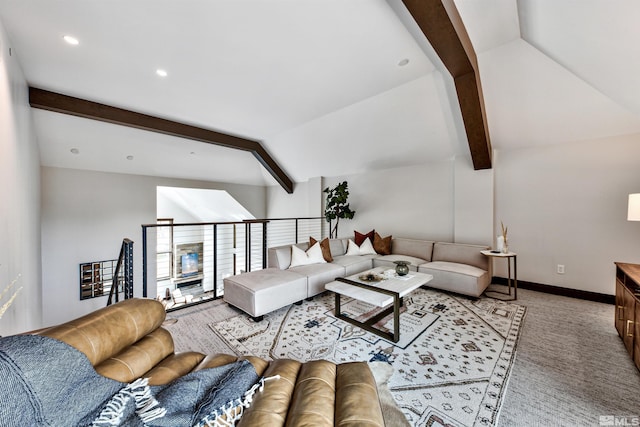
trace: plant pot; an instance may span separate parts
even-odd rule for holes
[[[409,272],[409,268],[410,262],[406,261],[395,261],[396,267],[395,269],[398,276],[404,276],[408,274]]]

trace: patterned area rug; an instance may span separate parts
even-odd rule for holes
[[[393,343],[333,317],[334,298],[332,293],[326,293],[302,304],[289,306],[266,315],[262,322],[254,322],[244,314],[208,325],[239,355],[256,355],[266,359],[290,358],[302,361],[325,359],[338,363],[350,361],[384,361],[394,367],[394,373],[388,383],[391,393],[411,424],[417,426],[489,426],[495,424],[513,361],[522,323],[525,315],[525,307],[488,298],[475,300],[420,288],[405,298],[400,320],[401,325],[400,342]],[[355,317],[366,317],[374,313],[378,308],[343,297],[343,309]],[[380,326],[391,328],[392,319],[382,319]]]

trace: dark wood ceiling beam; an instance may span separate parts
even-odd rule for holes
[[[473,164],[475,170],[492,168],[491,147],[481,86],[478,74],[477,59],[472,45],[455,5],[452,0],[402,0],[410,13],[445,66],[452,76],[454,81]]]
[[[293,193],[293,185],[291,180],[268,153],[259,142],[165,119],[65,95],[36,88],[29,87],[29,102],[32,107],[120,125],[198,141],[234,149],[238,149],[251,152],[276,180],[289,194]]]

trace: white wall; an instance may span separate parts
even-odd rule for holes
[[[493,226],[494,208],[494,169],[480,170],[474,170],[470,157],[457,157],[455,161],[454,196],[455,203],[454,214],[454,242],[484,245],[494,245],[495,234]]]
[[[491,245],[493,241],[493,170],[474,171],[470,159],[463,157],[452,160],[409,167],[388,169],[367,173],[336,177],[324,177],[320,185],[309,183],[296,184],[294,194],[288,195],[277,187],[269,187],[268,208],[269,216],[322,216],[325,196],[321,189],[334,186],[345,179],[349,185],[351,208],[357,211],[353,220],[341,220],[338,234],[342,237],[352,237],[355,231],[366,232],[374,228],[383,236],[389,235]],[[317,207],[307,209],[310,199],[317,203]]]
[[[527,281],[607,294],[615,294],[614,261],[640,263],[640,222],[627,222],[626,217],[628,193],[640,192],[640,134],[543,147],[496,152],[495,162],[496,212],[495,218],[498,228],[501,220],[509,229],[509,248],[518,253],[518,278]],[[565,265],[565,275],[556,273],[558,263]]]
[[[177,223],[217,222],[232,221],[241,221],[256,218],[225,190],[207,189],[200,188],[168,187],[157,187],[157,212],[158,218],[171,218]]]
[[[199,188],[224,189],[257,217],[264,217],[266,208],[266,193],[264,187],[241,185],[187,181],[172,179],[42,167],[42,252],[44,309],[43,314],[43,324],[48,325],[60,323],[85,314],[106,305],[106,297],[79,301],[79,263],[117,258],[122,239],[126,237],[134,240],[134,296],[142,296],[142,224],[153,224],[156,220],[156,186],[165,186]],[[155,296],[155,287],[149,284],[149,297]]]
[[[348,182],[350,208],[357,211],[353,220],[341,220],[338,231],[339,237],[353,237],[354,229],[362,233],[375,229],[383,236],[424,238],[433,240],[452,241],[454,234],[454,172],[455,162],[451,161],[432,163],[416,166],[383,170],[361,174],[338,177],[324,178],[323,188],[332,187],[345,180]]]
[[[267,192],[268,195],[267,218],[314,217],[323,216],[323,210],[322,205],[323,201],[322,184],[322,180],[320,177],[310,179],[306,182],[294,183],[294,190],[292,194],[288,194],[281,186],[272,186],[268,187]]]
[[[41,295],[40,226],[40,186],[39,153],[28,102],[27,85],[14,50],[10,56],[11,44],[0,22],[0,291],[18,277],[15,288],[23,287],[17,297],[0,320],[0,335],[6,335],[34,329],[40,326],[42,302]],[[0,302],[0,308],[14,294],[10,291]]]

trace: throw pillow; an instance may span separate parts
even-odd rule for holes
[[[371,231],[365,234],[359,233],[360,232],[354,230],[354,242],[359,246],[361,246],[364,241],[368,238],[369,238],[373,243],[375,230],[371,230]]]
[[[375,255],[376,253],[370,240],[367,238],[360,247],[353,241],[349,238],[348,245],[346,255]]]
[[[383,238],[376,232],[374,235],[373,246],[375,250],[378,254],[387,255],[391,254],[391,246],[392,236],[388,236]]]
[[[326,263],[322,255],[322,251],[318,242],[316,244],[310,247],[306,252],[294,245],[292,245],[291,263],[289,268],[299,266],[320,263]]]
[[[320,241],[320,245],[323,257],[326,262],[331,262],[334,260],[333,259],[330,248],[330,243],[328,238],[324,238],[324,239]],[[312,237],[310,237],[309,246],[310,247],[311,247],[318,242]]]
[[[348,256],[353,255],[360,255],[360,253],[359,246],[355,244],[353,240],[349,239],[348,242],[347,250],[345,254],[346,255]]]
[[[377,254],[373,246],[372,242],[373,241],[368,238],[364,240],[364,241],[360,247],[360,255],[375,255]]]

